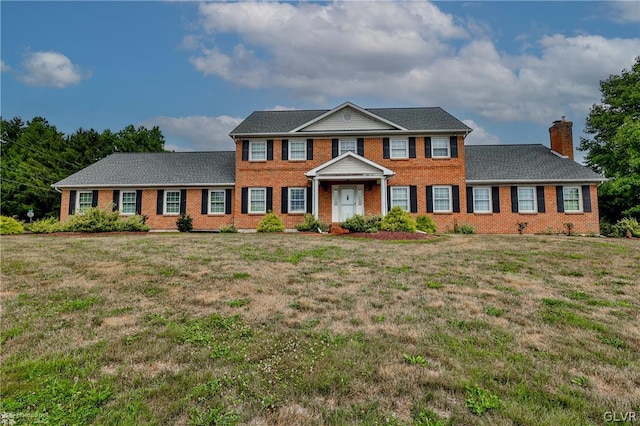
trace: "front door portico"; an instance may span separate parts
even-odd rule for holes
[[[333,185],[332,188],[333,199],[332,218],[332,222],[341,222],[357,214],[362,215],[364,214],[364,204],[363,199],[364,189],[364,185],[355,185],[351,186],[341,185]]]

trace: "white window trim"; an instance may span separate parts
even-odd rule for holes
[[[248,214],[266,214],[267,196],[267,191],[266,187],[256,187],[254,188],[249,188],[248,193],[247,200],[248,204],[247,208]],[[258,190],[262,190],[264,195],[264,203],[265,207],[264,210],[256,211],[252,210],[252,197],[253,193]]]
[[[250,141],[249,144],[249,161],[267,161],[267,158],[268,144],[266,140],[262,141],[263,140],[258,140],[254,141]],[[264,158],[260,158],[254,159],[253,156],[253,146],[257,144],[264,144]]]
[[[492,192],[491,187],[474,187],[472,188],[473,194],[473,212],[476,213],[493,213],[493,207]],[[488,192],[488,210],[477,210],[476,207],[476,189],[480,189],[485,190]]]
[[[307,141],[302,139],[290,139],[288,143],[288,160],[291,161],[306,161],[307,159]],[[302,143],[304,146],[302,156],[302,158],[292,158],[292,144],[295,143]]]
[[[583,205],[583,198],[582,194],[581,187],[577,186],[564,186],[563,189],[563,208],[565,213],[582,213],[584,208]],[[565,189],[577,189],[578,197],[578,209],[576,210],[568,210],[566,204],[567,200],[565,192]]]
[[[518,188],[517,186],[518,204],[518,213],[537,213],[538,211],[537,198],[537,191],[535,186],[519,186]],[[521,208],[520,197],[520,189],[531,189],[533,194],[533,209],[531,210],[525,210]]]
[[[433,212],[436,213],[451,213],[453,212],[452,187],[450,186],[433,186]],[[436,189],[447,189],[448,193],[449,208],[446,210],[441,210],[437,209],[436,204]]]
[[[407,205],[406,209],[403,209],[406,211],[410,211],[411,207],[411,195],[409,186],[390,186],[390,204],[391,208],[395,207],[396,205],[395,203],[397,199],[393,197],[396,189],[402,189],[406,190],[406,197]]]
[[[166,190],[164,191],[163,200],[163,214],[165,215],[176,216],[180,215],[180,204],[182,200],[181,199],[181,192],[178,188],[178,190],[170,189],[172,190]],[[167,204],[168,193],[178,192],[178,211],[176,212],[168,212],[167,209],[168,202]]]
[[[288,190],[288,213],[293,214],[302,213],[306,213],[307,203],[307,191],[306,187],[289,187]],[[300,210],[294,210],[292,207],[292,190],[302,190],[303,192],[304,204],[302,209]]]
[[[339,142],[338,151],[338,155],[341,155],[348,151],[353,152],[357,154],[357,139],[340,139]],[[345,142],[353,143],[354,148],[353,150],[343,151],[343,143],[347,143]]]
[[[80,210],[80,202],[81,194],[90,194],[91,198],[91,200],[88,209],[91,209],[93,204],[93,191],[78,191],[76,197],[76,201],[75,212],[79,214],[83,214],[85,212]]]
[[[136,190],[132,191],[126,190],[121,190],[119,196],[119,211],[120,215],[126,215],[124,216],[134,215],[136,214],[137,196]],[[123,202],[124,198],[124,194],[128,194],[126,193],[133,193],[134,195],[134,210],[132,213],[124,212],[122,210],[124,204]]]
[[[432,137],[431,142],[431,154],[432,158],[451,158],[451,154],[449,138],[447,137]],[[435,152],[436,148],[435,145],[435,141],[444,141],[446,146],[447,154],[445,155],[436,155]]]
[[[208,193],[208,214],[211,215],[216,215],[221,216],[225,214],[226,208],[226,189],[210,189]],[[223,196],[222,205],[222,212],[214,212],[211,210],[212,194],[215,192],[222,192]]]
[[[391,159],[408,159],[409,157],[409,146],[408,139],[391,139],[389,145],[389,154]],[[404,144],[404,154],[401,156],[394,156],[393,151],[394,153],[393,144],[395,142],[403,142]]]

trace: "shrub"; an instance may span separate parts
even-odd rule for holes
[[[361,215],[355,215],[340,223],[340,227],[354,233],[361,232],[374,233],[379,231],[380,229],[382,219],[381,216],[372,216],[368,218],[368,219]]]
[[[302,223],[295,226],[296,229],[301,232],[316,231],[319,229],[324,232],[329,231],[329,226],[321,222],[313,215],[308,213],[304,215],[304,220]]]
[[[15,219],[10,217],[4,216],[0,216],[0,235],[5,235],[20,234],[24,233],[24,229],[21,223]]]
[[[616,237],[640,237],[640,225],[636,218],[623,218],[616,223],[613,227],[612,235]]]
[[[176,222],[177,228],[179,232],[191,232],[193,229],[193,223],[192,219],[189,215],[181,214],[177,220]]]
[[[412,218],[410,214],[397,205],[388,212],[382,220],[381,229],[386,231],[405,232],[416,232],[416,221]]]
[[[51,217],[53,218],[46,218],[35,221],[31,223],[25,224],[25,229],[33,233],[39,234],[46,233],[54,233],[63,231],[63,225],[58,219]]]
[[[466,234],[475,234],[475,229],[473,226],[466,224],[462,224],[458,229],[457,233]]]
[[[283,223],[279,216],[272,212],[268,212],[265,216],[260,222],[257,228],[257,232],[284,232],[285,228]]]
[[[146,220],[146,217],[141,215],[134,215],[136,216],[131,216],[124,220],[119,220],[116,224],[116,230],[124,232],[146,232],[150,230],[149,226],[145,224]]]
[[[435,223],[431,217],[426,215],[421,215],[416,218],[416,228],[421,231],[431,234],[434,234],[436,231],[436,227]]]
[[[220,232],[223,233],[237,233],[238,231],[238,230],[234,224],[226,225],[220,227]]]
[[[118,211],[112,212],[110,209],[102,210],[98,208],[91,208],[83,213],[70,216],[65,222],[56,226],[53,221],[50,222],[51,230],[48,232],[86,232],[90,233],[101,232],[125,232],[148,231],[149,227],[144,223],[146,218],[140,215],[132,216],[125,220],[121,219]],[[40,228],[44,233],[48,224],[43,224]]]

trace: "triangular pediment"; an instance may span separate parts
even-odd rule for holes
[[[329,111],[293,130],[292,132],[325,132],[356,131],[387,130],[404,130],[404,128],[393,123],[357,106],[357,105],[347,102],[334,109]]]
[[[305,173],[306,176],[311,177],[352,176],[391,176],[396,173],[376,163],[358,155],[352,152],[347,152]]]

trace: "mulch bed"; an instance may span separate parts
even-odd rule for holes
[[[376,233],[351,233],[341,234],[341,236],[350,237],[366,238],[370,239],[381,240],[424,240],[428,239],[437,238],[435,235],[418,233],[400,232],[380,231]]]

